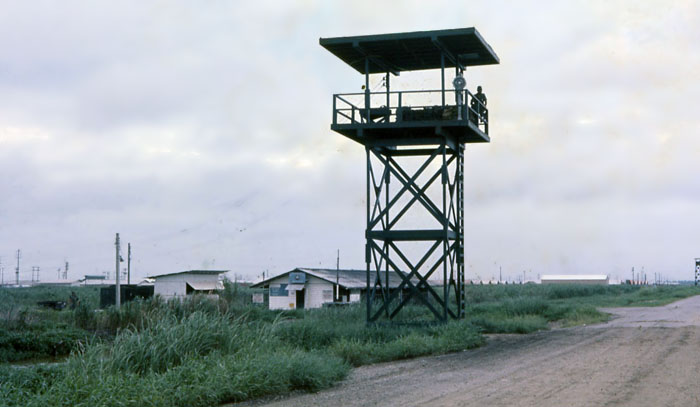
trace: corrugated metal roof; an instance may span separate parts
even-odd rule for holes
[[[150,276],[146,277],[149,278],[155,278],[174,275],[185,274],[185,273],[192,274],[206,275],[215,274],[220,274],[228,272],[230,270],[186,270],[188,271],[183,271],[179,272],[162,274]]]
[[[367,274],[366,270],[340,269],[342,270],[328,269],[304,268],[298,268],[293,270],[289,271],[267,279],[252,285],[253,288],[263,286],[271,280],[284,276],[292,272],[303,272],[329,282],[335,284],[337,278],[340,286],[349,289],[361,289],[366,288],[367,284],[366,282]],[[397,272],[389,271],[389,286],[393,288],[398,287],[402,281],[400,276],[395,273]],[[370,281],[373,283],[376,277],[376,271],[370,271]],[[415,278],[411,280],[414,284],[418,284],[418,280]],[[384,278],[384,272],[380,277]]]

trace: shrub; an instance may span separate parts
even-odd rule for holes
[[[38,329],[35,327],[25,330],[12,330],[0,329],[0,362],[11,362],[24,360],[28,359],[66,356],[77,347],[80,341],[86,341],[89,336],[88,332],[75,328],[58,326],[51,328]]]

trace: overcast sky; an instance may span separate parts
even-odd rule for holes
[[[467,145],[465,218],[467,278],[509,276],[569,273],[608,274],[613,278],[628,278],[632,267],[676,279],[693,279],[694,257],[700,257],[700,1],[533,1],[412,1],[406,2],[342,1],[0,1],[0,252],[6,280],[14,278],[15,250],[22,249],[21,279],[30,279],[32,265],[41,267],[41,280],[53,280],[68,259],[71,279],[114,270],[114,234],[133,246],[132,274],[136,277],[199,268],[225,269],[251,280],[266,270],[273,274],[299,267],[335,267],[338,248],[342,268],[364,268],[365,184],[364,147],[330,131],[332,93],[359,92],[363,77],[318,45],[318,38],[475,26],[499,56],[502,64],[468,69],[468,86],[482,85],[489,98],[491,144]],[[392,80],[392,90],[438,87],[438,71],[424,75],[406,74]]]

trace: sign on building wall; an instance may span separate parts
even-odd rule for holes
[[[289,277],[289,283],[292,284],[305,284],[306,282],[306,274],[302,272],[290,272]]]

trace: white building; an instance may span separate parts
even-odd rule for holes
[[[148,277],[154,279],[154,295],[159,295],[164,299],[179,298],[183,298],[188,295],[199,294],[217,295],[218,290],[223,290],[223,276],[221,276],[229,270],[191,270],[153,276]]]
[[[336,302],[347,303],[360,302],[361,294],[366,291],[367,281],[367,270],[345,270],[298,268],[292,270],[252,285],[251,288],[264,288],[269,290],[269,309],[290,309],[321,308],[323,304]],[[390,275],[390,288],[397,288],[402,280],[393,271]],[[369,278],[374,282],[374,275]]]
[[[609,285],[609,277],[606,275],[541,275],[541,284],[592,284]]]
[[[111,281],[107,281],[106,276],[102,275],[85,275],[83,279],[78,280],[76,285],[91,286],[102,286],[109,285]]]

